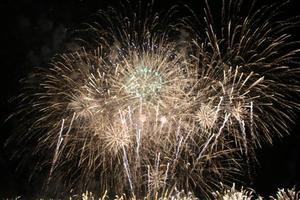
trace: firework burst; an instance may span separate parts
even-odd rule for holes
[[[297,91],[299,86],[295,78],[298,69],[289,66],[296,60],[298,49],[290,47],[289,38],[283,31],[293,25],[289,23],[271,23],[272,17],[265,23],[261,19],[265,11],[257,11],[243,18],[238,16],[240,7],[239,0],[223,5],[223,20],[220,32],[213,23],[213,16],[209,8],[205,9],[204,28],[197,16],[176,24],[170,22],[173,9],[164,16],[153,15],[150,6],[145,13],[141,13],[143,8],[140,4],[136,9],[126,8],[124,14],[113,9],[99,12],[101,23],[89,27],[87,33],[93,36],[90,42],[78,51],[57,56],[53,59],[49,68],[36,70],[26,82],[25,92],[21,96],[22,103],[17,114],[25,116],[22,122],[29,127],[25,137],[38,141],[36,148],[39,154],[52,155],[46,159],[50,166],[48,183],[60,178],[72,189],[76,184],[82,191],[95,185],[100,186],[100,192],[108,191],[115,194],[127,193],[139,197],[180,188],[188,191],[195,188],[199,189],[203,195],[210,196],[220,181],[227,183],[232,175],[240,173],[242,163],[241,152],[249,156],[253,148],[263,140],[271,141],[273,129],[279,134],[281,129],[286,130],[286,121],[290,119],[290,108],[298,106],[288,99],[289,91]],[[186,42],[179,41],[174,35],[179,34],[178,30],[185,30],[190,36]]]
[[[221,97],[222,101],[220,105],[221,110],[226,113],[229,118],[228,123],[233,124],[237,121],[237,126],[227,126],[236,130],[227,131],[238,141],[242,143],[253,142],[255,146],[260,145],[261,141],[266,141],[272,143],[273,135],[282,135],[283,132],[288,132],[288,126],[287,122],[291,121],[295,108],[299,108],[299,104],[295,100],[299,90],[299,84],[298,80],[299,70],[298,64],[299,56],[299,49],[292,37],[286,31],[295,27],[299,22],[296,17],[285,20],[276,20],[279,16],[279,10],[286,6],[287,2],[264,7],[254,11],[255,3],[252,3],[245,15],[242,11],[243,7],[248,4],[241,1],[231,1],[227,3],[223,2],[220,21],[214,14],[206,1],[205,16],[202,20],[193,10],[193,17],[184,22],[185,27],[189,28],[190,32],[194,36],[195,54],[198,61],[198,65],[203,74],[209,71],[212,76],[207,76],[216,84],[213,84],[209,98]],[[214,107],[217,107],[218,102],[214,102]],[[239,126],[240,131],[235,128]]]

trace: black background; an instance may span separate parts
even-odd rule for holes
[[[28,182],[29,169],[16,170],[17,162],[10,159],[11,153],[9,149],[4,148],[3,145],[15,126],[13,121],[4,122],[7,117],[14,109],[13,105],[10,101],[10,98],[17,95],[21,86],[19,80],[32,70],[33,67],[40,66],[48,62],[51,57],[57,53],[63,51],[69,30],[73,30],[79,27],[82,23],[90,21],[92,15],[99,9],[104,9],[109,5],[118,5],[118,0],[105,1],[97,0],[88,1],[86,0],[69,0],[53,1],[31,0],[0,0],[0,31],[1,35],[0,40],[0,109],[0,197],[26,196],[40,189],[40,185],[36,183]],[[258,150],[258,159],[260,164],[253,178],[253,182],[249,185],[263,195],[275,194],[276,188],[300,186],[300,141],[299,128],[296,126],[300,123],[299,116],[296,120],[295,125],[291,125],[291,135],[274,141],[274,146],[266,145],[261,149]],[[193,9],[202,11],[203,9],[199,0],[181,1],[165,1],[161,0],[154,3],[157,10],[164,10],[177,3],[181,6],[184,4],[190,5]],[[300,0],[292,0],[284,12],[288,16],[300,15]],[[295,39],[300,39],[300,29],[298,28],[292,31]],[[269,4],[276,1],[264,0],[258,4]],[[217,4],[211,3],[212,6],[219,6]]]

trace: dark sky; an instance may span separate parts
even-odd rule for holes
[[[0,197],[10,196],[25,195],[40,188],[27,180],[29,173],[27,169],[16,171],[17,162],[9,159],[11,154],[10,149],[5,149],[3,145],[15,126],[13,121],[4,122],[5,118],[13,111],[13,104],[9,103],[9,99],[18,94],[20,86],[18,80],[23,77],[35,67],[47,63],[50,58],[63,50],[67,41],[68,32],[80,27],[80,24],[90,21],[92,15],[99,9],[103,9],[108,5],[117,5],[119,1],[117,0],[104,1],[100,0],[64,0],[58,1],[26,0],[0,0],[0,35],[1,33],[0,42],[0,88],[1,92],[0,101]],[[274,146],[266,145],[260,150],[258,150],[258,159],[260,164],[254,177],[252,187],[260,193],[265,195],[274,192],[276,187],[291,187],[296,184],[299,189],[300,185],[300,141],[299,128],[296,127],[300,122],[298,117],[295,125],[291,126],[291,135],[279,140],[275,140]],[[156,0],[155,9],[162,10],[168,8],[175,3],[179,3],[179,5],[186,3],[192,7],[202,9],[200,5],[200,0],[182,0],[174,1]],[[292,0],[290,5],[286,7],[285,13],[289,16],[300,15],[300,4],[299,0]],[[300,39],[300,28],[293,30],[294,37]],[[268,4],[275,1],[268,0],[264,0],[259,3]]]

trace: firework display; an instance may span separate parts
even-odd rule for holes
[[[44,156],[41,163],[46,163],[50,168],[47,184],[60,180],[68,187],[83,191],[96,187],[99,193],[124,194],[139,197],[171,192],[176,189],[188,191],[197,190],[204,196],[210,196],[218,187],[219,182],[230,184],[234,177],[243,173],[243,167],[251,162],[255,149],[265,141],[271,143],[273,138],[288,131],[288,122],[292,121],[293,114],[299,105],[293,96],[298,95],[299,87],[298,79],[299,69],[297,63],[300,51],[286,31],[295,25],[296,20],[276,21],[276,10],[281,8],[284,4],[271,6],[255,11],[250,10],[244,17],[241,13],[241,1],[235,0],[223,4],[221,25],[216,25],[214,15],[206,1],[205,16],[201,16],[197,11],[190,10],[191,16],[174,22],[171,17],[177,10],[172,9],[165,14],[153,14],[151,5],[140,5],[133,9],[98,11],[99,22],[91,25],[82,33],[93,37],[86,40],[80,49],[54,57],[49,67],[36,69],[25,82],[24,93],[18,98],[21,102],[15,116],[22,116],[21,122],[27,129],[19,141],[36,141],[36,153]],[[183,32],[188,36],[184,40],[180,37]]]

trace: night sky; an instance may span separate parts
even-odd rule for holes
[[[42,66],[49,62],[49,59],[56,54],[63,52],[66,48],[70,48],[73,44],[68,37],[72,31],[81,27],[82,23],[89,22],[94,19],[92,15],[99,9],[104,9],[109,5],[118,5],[118,0],[103,1],[101,0],[63,0],[59,1],[29,0],[21,0],[17,1],[7,0],[0,0],[1,29],[0,46],[0,88],[1,92],[0,103],[0,197],[29,196],[40,190],[41,180],[27,181],[32,167],[30,162],[17,171],[18,161],[10,159],[14,149],[4,147],[5,142],[15,129],[16,125],[14,120],[4,121],[14,110],[14,105],[10,100],[19,93],[22,86],[19,82],[20,78],[24,77],[35,67]],[[256,172],[249,186],[254,189],[260,194],[265,195],[274,194],[276,188],[291,187],[295,185],[300,189],[300,138],[299,129],[297,126],[300,122],[299,113],[295,123],[291,125],[291,135],[280,139],[275,139],[273,146],[264,144],[263,148],[258,150],[258,159],[260,164],[256,168]],[[178,2],[179,7],[184,4],[188,4],[194,9],[198,8],[202,11],[200,0],[173,1],[169,0],[157,0],[154,7],[158,10],[163,10]],[[283,12],[288,16],[300,15],[300,0],[292,0]],[[300,26],[291,32],[295,39],[300,39]],[[264,0],[258,3],[266,4],[270,4],[271,0]]]

